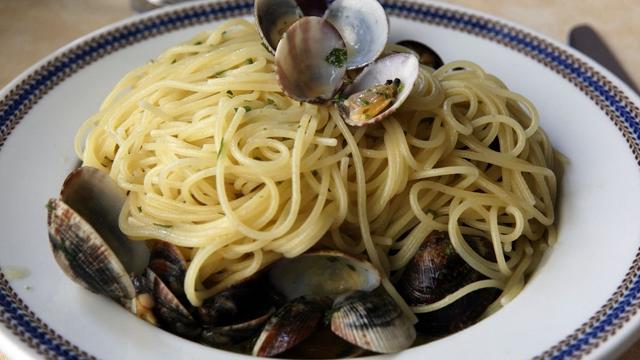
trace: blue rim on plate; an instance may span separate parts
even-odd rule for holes
[[[563,77],[591,99],[619,129],[634,155],[636,161],[640,166],[640,111],[626,95],[603,75],[581,60],[559,47],[539,37],[504,23],[462,11],[409,1],[381,0],[389,15],[413,20],[468,33],[500,44],[523,54],[541,63]],[[0,149],[13,129],[34,105],[50,90],[85,66],[108,54],[127,46],[170,31],[225,18],[250,14],[253,6],[253,0],[227,0],[206,4],[200,4],[171,10],[124,24],[94,36],[68,49],[32,71],[21,81],[11,88],[0,101]],[[604,305],[577,329],[553,346],[538,355],[535,359],[557,359],[580,358],[599,346],[630,320],[640,307],[640,250],[636,255],[622,282]],[[16,294],[0,269],[0,321],[22,341],[46,358],[90,359],[94,357],[62,337],[36,316]]]

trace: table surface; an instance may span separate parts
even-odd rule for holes
[[[5,59],[0,67],[0,89],[6,84],[38,60],[72,40],[101,27],[133,15],[130,5],[130,0],[87,0],[83,1],[71,0],[1,0],[0,5],[0,47],[5,55]],[[569,30],[574,26],[580,24],[588,24],[594,27],[602,36],[636,83],[640,84],[640,49],[640,43],[637,38],[640,33],[640,3],[636,0],[566,0],[445,0],[445,2],[461,5],[482,11],[517,22],[562,42],[566,42]],[[619,360],[640,359],[640,340],[619,358]],[[5,356],[0,352],[0,360],[6,360]],[[8,60],[5,54],[11,54]]]

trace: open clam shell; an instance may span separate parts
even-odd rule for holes
[[[396,285],[398,291],[409,306],[416,306],[432,304],[466,285],[484,278],[484,276],[468,265],[456,252],[447,233],[434,230],[424,241],[412,259],[407,265]],[[486,309],[499,295],[499,290],[491,288],[476,290],[441,309],[430,312],[417,314],[419,321],[416,327],[421,333],[437,336],[456,332],[470,325],[478,319]],[[482,257],[490,257],[491,252],[490,244],[482,239],[470,236],[467,240],[473,249],[477,251]]]
[[[168,242],[160,241],[151,249],[150,261],[148,267],[161,279],[171,292],[182,300],[185,297],[184,292],[184,280],[187,269],[187,264],[185,258],[176,246]]]
[[[327,298],[299,297],[286,304],[282,307],[269,319],[257,340],[252,352],[256,356],[260,356],[271,357],[279,354],[295,346],[312,334],[322,321],[324,312],[329,308],[331,301]]]
[[[64,182],[61,192],[61,200],[70,207],[99,234],[101,238],[122,264],[128,273],[142,274],[148,265],[150,253],[144,242],[131,240],[120,231],[118,221],[120,213],[126,199],[126,194],[109,176],[106,172],[92,167],[83,166],[70,173]]]
[[[125,299],[133,299],[137,293],[124,266],[96,230],[75,211],[60,199],[52,199],[47,203],[48,213],[48,224],[49,238],[52,251],[57,262],[66,275],[77,283],[91,291],[111,298],[119,302]]]
[[[398,352],[407,348],[413,343],[416,337],[415,329],[412,323],[393,300],[386,294],[382,292],[369,293],[358,291],[340,297],[335,300],[333,313],[331,317],[331,329],[334,333],[350,343],[371,351],[382,353],[391,353]]]
[[[347,68],[352,69],[364,66],[374,61],[382,52],[387,42],[389,34],[389,26],[387,17],[383,7],[377,0],[336,0],[329,7],[324,17],[335,26],[346,42],[348,55],[347,60]]]
[[[302,296],[322,296],[335,297],[354,290],[370,291],[380,286],[381,276],[378,270],[370,263],[333,249],[307,253],[290,259],[283,259],[274,264],[269,272],[269,279],[274,288],[290,300]]]
[[[275,55],[276,75],[283,91],[289,96],[299,101],[310,102],[321,102],[331,99],[342,85],[346,69],[345,62],[346,46],[339,33],[332,24],[318,17],[304,17],[291,26],[284,35],[277,47]]]
[[[345,90],[341,98],[346,99],[337,105],[341,114],[347,123],[354,126],[360,126],[370,124],[381,120],[389,116],[398,109],[410,94],[419,73],[419,66],[418,59],[414,55],[397,53],[379,59],[364,69]]]
[[[304,15],[295,0],[256,0],[254,4],[254,15],[258,31],[263,41],[272,54],[274,53],[280,40],[288,28]]]
[[[444,63],[441,57],[435,51],[425,44],[414,40],[404,40],[396,43],[401,46],[409,49],[416,53],[418,57],[420,64],[428,66],[434,69],[437,69],[443,65]]]

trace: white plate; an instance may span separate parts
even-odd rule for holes
[[[640,119],[638,98],[608,72],[564,46],[514,24],[490,16],[447,5],[386,0],[392,28],[392,40],[418,39],[434,47],[446,60],[470,59],[505,81],[513,89],[531,99],[540,111],[542,124],[556,148],[570,159],[563,185],[559,221],[559,239],[521,294],[498,313],[459,333],[397,355],[397,359],[475,358],[480,359],[611,357],[635,339],[632,334],[639,328],[639,302],[640,192]],[[72,43],[28,70],[0,93],[0,324],[0,347],[15,359],[39,354],[46,357],[132,359],[243,358],[189,342],[141,322],[116,305],[71,283],[55,265],[47,243],[45,201],[56,195],[65,176],[76,164],[71,142],[78,127],[93,112],[117,80],[129,70],[148,61],[164,49],[218,23],[220,19],[249,14],[253,3],[247,0],[231,0],[172,8],[115,24]],[[5,275],[23,269],[30,271],[25,279],[7,279]]]

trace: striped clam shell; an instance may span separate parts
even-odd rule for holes
[[[268,321],[257,340],[253,349],[253,355],[258,356],[271,357],[279,354],[295,346],[315,332],[320,324],[323,318],[324,311],[327,310],[331,302],[328,298],[318,297],[299,297],[289,302],[279,309]]]
[[[331,330],[346,341],[365,349],[380,353],[391,353],[398,352],[407,348],[413,343],[416,337],[416,332],[412,323],[395,302],[385,293],[378,291],[369,293],[357,291],[336,299],[334,303],[334,311],[331,317]]]
[[[114,299],[120,302],[124,299],[133,299],[136,294],[134,287],[128,274],[124,267],[93,227],[88,223],[75,211],[60,199],[50,199],[47,205],[48,211],[48,228],[50,244],[55,259],[65,274],[77,283],[91,291]]]
[[[276,75],[280,86],[287,95],[299,101],[319,103],[331,99],[342,85],[346,69],[344,64],[332,64],[327,60],[329,55],[337,50],[346,51],[346,45],[340,34],[331,23],[320,18],[311,16],[302,18],[289,28],[278,45],[275,54]]]

